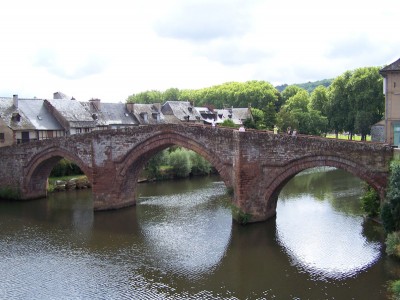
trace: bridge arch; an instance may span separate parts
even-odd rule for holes
[[[383,200],[386,186],[383,182],[386,182],[386,174],[380,174],[379,179],[374,173],[367,169],[352,161],[342,157],[328,156],[313,156],[311,157],[307,157],[292,161],[285,165],[281,171],[273,180],[267,188],[263,198],[265,201],[265,207],[268,217],[275,215],[277,204],[279,194],[288,181],[300,172],[311,168],[320,167],[333,167],[344,170],[365,181],[377,191]]]
[[[175,131],[169,131],[152,136],[140,143],[139,143],[124,156],[118,164],[117,171],[117,182],[121,182],[120,190],[123,194],[123,198],[128,197],[132,198],[135,191],[139,175],[147,161],[157,153],[169,147],[174,145],[186,148],[195,152],[200,155],[212,164],[216,169],[227,187],[232,187],[231,176],[231,172],[230,167],[223,163],[219,156],[202,144],[196,141],[193,137],[185,135]]]
[[[67,150],[57,147],[50,147],[33,156],[24,168],[24,174],[23,189],[25,197],[30,199],[46,197],[47,193],[47,180],[53,168],[62,158],[66,158],[76,164],[85,174],[90,182],[92,182],[92,175],[89,168],[79,157]]]

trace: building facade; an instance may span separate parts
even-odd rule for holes
[[[385,121],[384,128],[385,138],[385,142],[391,145],[399,147],[400,143],[400,58],[398,60],[388,65],[380,70],[380,74],[384,77],[383,84],[383,89],[385,96]]]

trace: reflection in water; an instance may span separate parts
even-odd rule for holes
[[[363,221],[359,208],[360,181],[352,176],[339,170],[295,176],[283,190],[279,196],[277,217],[266,222],[244,226],[232,222],[230,210],[226,207],[225,186],[218,178],[201,178],[171,182],[140,184],[138,192],[141,196],[137,206],[119,210],[93,213],[90,191],[54,194],[48,199],[25,202],[0,202],[0,299],[379,299],[385,299],[385,283],[399,274],[398,265],[380,254],[381,236],[373,224]]]
[[[363,219],[355,207],[350,205],[342,205],[342,203],[352,203],[351,198],[360,191],[360,184],[356,178],[343,177],[343,171],[331,169],[326,172],[310,171],[298,175],[285,187],[277,209],[277,230],[278,240],[291,257],[292,263],[306,270],[315,276],[341,279],[352,276],[365,269],[378,260],[380,256],[380,243],[368,240],[363,234]],[[307,194],[299,195],[291,193],[287,196],[285,190],[292,191],[305,183],[310,188]],[[328,179],[332,181],[329,189],[321,189],[315,188]],[[312,193],[317,190],[318,199]]]
[[[218,265],[226,250],[230,239],[232,218],[227,212],[226,208],[221,207],[214,201],[206,201],[204,200],[225,195],[225,188],[223,182],[216,182],[207,188],[164,196],[154,196],[140,199],[137,210],[139,218],[139,223],[145,238],[148,250],[152,257],[156,257],[160,265],[167,270],[193,277],[209,272]],[[197,214],[196,211],[202,211],[202,214]],[[144,215],[144,219],[139,217]]]

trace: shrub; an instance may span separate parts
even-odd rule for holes
[[[174,172],[176,176],[181,178],[188,177],[191,171],[191,166],[189,156],[187,151],[180,149],[178,149],[171,153],[170,152],[169,162],[172,167]]]
[[[237,126],[231,119],[228,119],[224,120],[221,124],[221,126],[226,127],[236,128]]]
[[[18,189],[11,187],[3,187],[5,188],[0,188],[0,199],[15,200],[19,199],[20,198],[20,194]]]
[[[64,158],[63,157],[53,169],[51,172],[50,177],[60,177],[74,175],[82,175],[83,173],[79,167],[74,163]]]
[[[399,300],[400,298],[400,280],[396,280],[396,281],[391,282],[389,286],[389,290],[392,294],[392,299],[397,300]]]
[[[400,230],[400,161],[396,160],[391,163],[390,174],[387,193],[386,202],[382,209],[381,216],[384,228],[387,233],[394,231]]]
[[[191,164],[191,173],[194,175],[206,175],[210,173],[212,167],[210,163],[205,159],[201,156],[196,153],[196,152],[188,150]]]
[[[384,203],[381,210],[381,218],[384,229],[386,233],[389,233],[394,231],[395,229],[395,224],[393,215],[391,211],[391,208],[389,203]]]
[[[370,217],[375,217],[379,215],[380,205],[380,199],[378,194],[375,189],[374,190],[371,186],[367,185],[365,189],[364,195],[361,198],[361,205],[364,212]]]
[[[385,245],[386,243],[386,253],[389,255],[400,257],[400,232],[393,232],[389,234],[388,234],[386,238]]]

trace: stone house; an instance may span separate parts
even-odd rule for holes
[[[162,105],[161,110],[165,117],[168,121],[168,123],[175,123],[184,122],[197,123],[199,124],[204,123],[200,114],[190,102],[186,101],[167,101]]]
[[[139,125],[144,125],[161,124],[166,123],[164,116],[161,111],[161,106],[159,103],[153,104],[146,104],[130,103],[126,103],[126,108],[128,112],[133,115]]]
[[[119,129],[131,127],[140,125],[139,123],[133,115],[133,114],[129,112],[126,104],[122,103],[102,103],[100,99],[92,99],[87,102],[79,102],[91,115],[96,124],[95,130],[114,129]]]
[[[380,70],[380,74],[384,77],[383,84],[383,91],[385,95],[385,118],[383,122],[376,123],[371,130],[372,139],[376,141],[383,141],[391,145],[396,146],[400,146],[400,58],[398,60],[386,66]]]
[[[60,124],[46,108],[43,99],[20,99],[17,94],[12,97],[14,98],[0,98],[0,146],[4,146],[27,142],[34,140],[41,140],[56,137],[60,137],[65,135],[65,131]]]
[[[73,98],[58,98],[55,92],[54,99],[44,100],[44,103],[49,112],[54,116],[61,125],[65,131],[66,135],[70,135],[90,132],[96,128],[96,122],[93,117],[91,113],[78,101]]]
[[[232,120],[234,124],[239,125],[243,124],[243,122],[247,119],[252,119],[251,109],[249,108],[235,108],[231,107],[233,108],[218,109],[217,112],[217,123],[221,123],[228,119]]]

